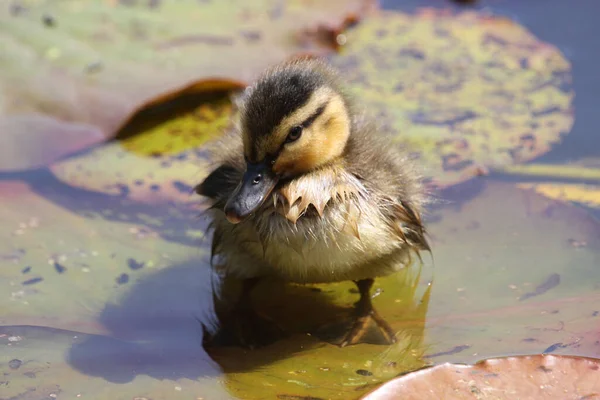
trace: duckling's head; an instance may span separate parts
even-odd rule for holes
[[[340,90],[335,72],[322,62],[315,59],[301,58],[275,66],[266,71],[247,92],[240,108],[240,126],[247,169],[240,183],[224,207],[229,222],[238,223],[258,209],[268,197],[281,179],[290,179],[336,161],[342,156],[350,134],[351,120],[347,99]]]

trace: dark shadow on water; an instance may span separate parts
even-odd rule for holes
[[[197,319],[211,322],[212,301],[207,270],[200,259],[186,263],[172,266],[138,281],[118,304],[107,304],[98,319],[103,326],[110,331],[111,337],[91,335],[73,345],[68,354],[68,362],[77,370],[87,375],[98,376],[115,383],[128,383],[138,375],[146,375],[159,379],[195,379],[205,376],[220,375],[219,369],[208,356],[202,346],[202,328]]]
[[[110,335],[86,335],[83,340],[73,344],[66,358],[72,367],[87,375],[101,377],[113,383],[128,383],[138,375],[147,375],[157,379],[195,379],[208,376],[220,376],[221,370],[203,348],[203,324],[214,327],[215,319],[213,309],[211,286],[206,261],[194,260],[189,262],[168,267],[135,283],[127,294],[116,304],[107,304],[97,320],[109,331]],[[334,304],[330,295],[334,292],[302,286],[293,286],[266,280],[256,288],[257,308],[285,327],[292,335],[300,338],[331,321],[343,322],[350,313],[352,302],[346,308]],[[311,344],[304,343],[301,347],[293,337],[283,345],[275,344],[274,351],[261,352],[259,357],[245,357],[245,362],[238,367],[246,371],[290,357],[296,352],[309,350]],[[207,349],[222,355],[222,350],[234,355],[248,352],[240,347],[218,347]],[[235,359],[226,357],[227,372],[237,371]],[[358,295],[353,293],[352,299],[357,301]],[[312,346],[324,344],[313,341]]]

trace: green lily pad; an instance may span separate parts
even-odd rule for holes
[[[0,161],[0,170],[19,170],[45,165],[61,157],[113,136],[128,118],[140,107],[172,97],[174,92],[204,90],[196,84],[201,80],[219,78],[237,82],[249,80],[268,65],[300,52],[326,53],[329,49],[323,47],[314,39],[319,27],[335,31],[342,26],[349,15],[357,16],[373,6],[372,1],[361,0],[321,2],[309,5],[302,1],[282,2],[271,0],[254,1],[200,2],[195,0],[135,2],[96,0],[39,1],[23,0],[3,3],[0,7],[0,43],[3,50],[0,56],[0,140],[2,148],[11,150]]]
[[[20,181],[1,181],[0,186],[0,200],[3,205],[1,213],[4,228],[1,232],[0,258],[3,262],[0,285],[3,300],[0,304],[0,325],[36,325],[92,333],[106,333],[105,327],[98,323],[98,316],[109,302],[117,303],[139,279],[173,265],[188,262],[205,263],[206,252],[203,247],[182,244],[183,240],[165,240],[161,224],[161,212],[155,209],[155,215],[144,217],[138,208],[138,219],[114,223],[101,214],[78,215],[74,206],[70,211],[34,192],[30,186]],[[181,234],[191,236],[190,242],[201,245],[202,233],[197,225],[196,231],[190,230],[183,218],[177,224]],[[198,284],[207,281],[208,268],[199,268]]]
[[[230,121],[232,114],[232,104],[224,92],[215,99],[201,103],[190,112],[185,112],[163,121],[156,121],[152,126],[148,126],[142,133],[135,134],[135,125],[128,125],[131,133],[121,140],[121,144],[124,149],[139,155],[155,157],[163,155],[172,155],[184,152],[189,149],[198,148],[207,141],[222,133],[226,129],[230,127]],[[147,124],[157,117],[148,114],[143,120]]]
[[[231,94],[225,91],[217,91],[203,94],[194,98],[187,97],[163,104],[157,108],[151,108],[136,116],[119,135],[119,139],[94,148],[81,155],[72,157],[50,165],[49,168],[57,179],[71,186],[109,195],[119,196],[142,203],[155,204],[175,203],[193,205],[199,202],[197,196],[193,196],[193,187],[201,181],[208,171],[208,160],[202,145],[207,141],[215,138],[231,127],[232,117],[235,113],[235,108],[231,98]]]
[[[53,164],[50,168],[58,179],[73,186],[100,193],[121,197],[142,203],[157,204],[169,204],[174,202],[193,206],[198,203],[198,198],[193,196],[193,188],[208,171],[208,164],[203,151],[194,149],[175,154],[162,157],[148,157],[126,150],[121,142],[112,142],[103,146],[90,151],[83,157],[72,158],[63,162]],[[146,148],[152,148],[155,144],[148,144]]]
[[[385,130],[390,132],[425,166],[425,173],[438,186],[445,187],[484,173],[489,166],[495,167],[528,161],[550,150],[573,126],[573,97],[571,65],[556,47],[541,41],[520,25],[505,18],[484,16],[474,12],[457,13],[424,9],[413,15],[396,12],[383,12],[366,17],[357,27],[345,33],[345,43],[339,54],[329,56],[331,62],[345,73],[351,90]]]
[[[0,326],[0,372],[2,376],[2,390],[0,398],[8,400],[33,400],[59,398],[78,398],[123,400],[176,399],[198,399],[205,398],[226,399],[230,397],[213,377],[220,372],[201,351],[195,351],[193,357],[182,357],[182,351],[175,340],[161,342],[153,348],[150,343],[133,343],[72,331],[30,326]],[[73,369],[73,349],[90,342],[96,343],[96,351],[78,356],[75,361],[95,367],[94,371]],[[192,353],[190,341],[186,341],[188,355]],[[172,354],[173,358],[165,357],[164,353]],[[93,374],[102,370],[103,375]]]

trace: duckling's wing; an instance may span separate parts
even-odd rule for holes
[[[238,175],[237,169],[229,165],[220,165],[205,178],[204,181],[197,185],[194,190],[198,194],[215,200],[220,198],[231,191],[235,188],[235,183],[233,179]]]
[[[242,174],[240,170],[232,166],[227,164],[222,164],[214,170],[199,184],[193,190],[198,194],[213,200],[213,204],[212,208],[223,209],[228,198],[235,189],[237,184],[240,181]]]
[[[244,165],[242,143],[239,133],[234,131],[230,131],[222,137],[214,141],[207,146],[213,166],[212,172],[200,183],[194,189],[195,193],[213,200],[213,207],[221,210],[241,179],[244,171]]]
[[[416,212],[408,202],[398,198],[392,205],[390,218],[393,225],[400,238],[412,247],[421,250],[430,251],[430,247],[426,238],[426,233],[420,216],[418,212]]]
[[[373,201],[378,202],[388,224],[392,226],[401,241],[418,250],[430,251],[421,217],[421,211],[427,198],[417,167],[399,145],[391,141],[389,137],[380,132],[374,123],[367,119],[361,120],[357,117],[354,130],[349,142],[346,157],[350,171],[364,182],[372,196]]]

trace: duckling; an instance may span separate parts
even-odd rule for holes
[[[239,117],[236,127],[213,146],[210,151],[215,164],[206,178],[194,190],[210,202],[208,212],[213,230],[212,256],[218,271],[244,281],[243,290],[237,309],[253,313],[249,294],[262,277],[274,277],[290,282],[304,284],[354,281],[361,295],[355,309],[353,325],[338,345],[344,346],[360,343],[371,321],[378,327],[386,343],[395,343],[395,332],[372,307],[370,291],[375,279],[395,272],[411,263],[411,255],[430,250],[421,217],[427,198],[417,170],[408,157],[361,112],[344,88],[339,73],[323,60],[307,57],[301,57],[271,66],[245,92],[239,105]],[[247,346],[252,341],[240,338]]]

